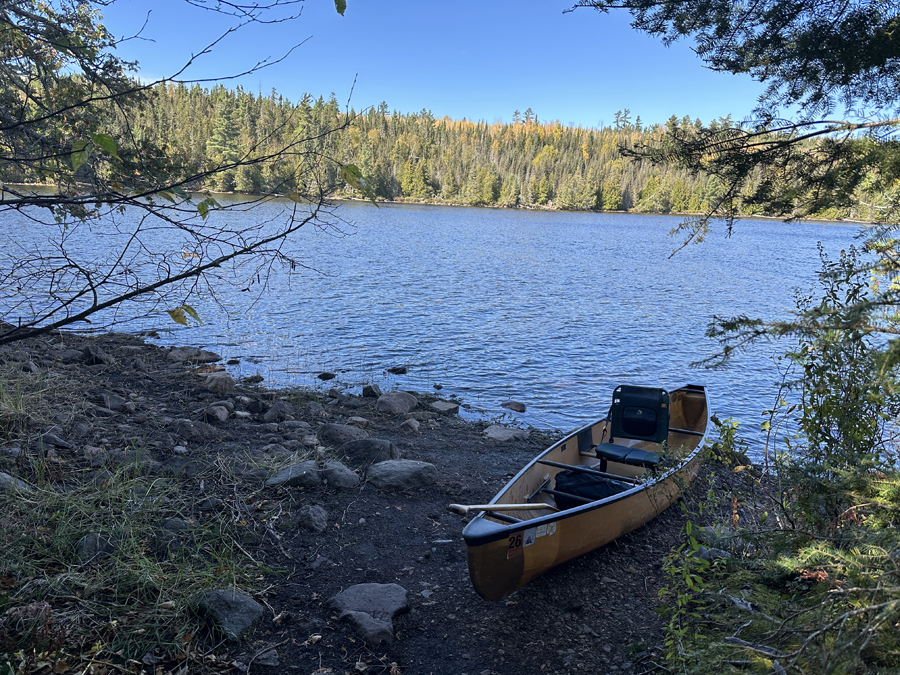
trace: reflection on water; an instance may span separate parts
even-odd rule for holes
[[[371,381],[390,387],[432,392],[435,384],[472,406],[470,415],[501,416],[536,426],[568,430],[604,413],[614,386],[621,383],[654,384],[674,388],[688,381],[709,385],[713,411],[740,419],[748,432],[758,428],[761,412],[773,403],[777,373],[772,359],[785,348],[772,345],[738,357],[726,370],[691,370],[690,364],[715,349],[703,333],[712,315],[782,316],[793,308],[793,289],[812,287],[818,267],[817,240],[832,254],[851,244],[857,229],[843,226],[741,221],[730,239],[715,231],[703,245],[688,247],[670,259],[677,242],[667,234],[678,221],[669,217],[505,211],[484,209],[350,204],[341,209],[353,226],[340,236],[310,229],[291,242],[292,252],[313,270],[275,271],[269,280],[270,291],[249,307],[250,294],[231,287],[218,289],[219,307],[207,297],[193,302],[206,324],[182,330],[162,315],[151,327],[171,329],[162,336],[164,343],[204,345],[240,362],[236,375],[263,374],[270,385],[357,387]],[[499,405],[512,397],[528,405],[526,414],[512,414]],[[314,375],[326,369],[339,375],[325,386]],[[392,376],[385,368],[407,364],[408,375]],[[266,219],[271,204],[253,216]]]

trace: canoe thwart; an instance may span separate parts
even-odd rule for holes
[[[448,505],[448,510],[462,515],[466,515],[471,511],[513,511],[536,510],[542,510],[559,511],[556,507],[552,505],[544,503],[526,503],[524,504],[495,504],[473,505],[466,505],[452,504]]]
[[[685,429],[675,428],[670,427],[669,430],[670,433],[674,433],[690,435],[699,436],[704,436],[705,432],[698,431]]]

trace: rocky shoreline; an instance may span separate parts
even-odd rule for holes
[[[675,507],[631,535],[547,574],[497,604],[479,599],[469,584],[461,532],[465,519],[446,510],[448,504],[487,501],[527,461],[554,440],[545,433],[460,420],[457,402],[409,392],[381,392],[369,386],[362,396],[342,392],[268,391],[253,382],[235,382],[215,354],[196,348],[161,348],[129,335],[84,336],[58,333],[0,348],[0,468],[7,476],[3,498],[7,505],[22,501],[32,489],[52,495],[87,489],[102,495],[126,474],[150,487],[167,486],[150,522],[134,536],[143,554],[165,560],[211,557],[195,534],[226,526],[238,558],[251,562],[254,572],[220,587],[213,578],[188,598],[155,600],[181,618],[181,654],[160,636],[158,647],[136,655],[123,650],[105,655],[108,671],[172,673],[189,661],[189,672],[416,673],[474,674],[605,672],[647,673],[655,669],[663,622],[656,612],[664,557],[678,541],[684,516]],[[34,581],[7,559],[0,577],[9,606],[0,633],[9,660],[24,631],[22,616],[35,615],[73,639],[99,623],[94,616],[72,617],[58,591],[35,594]],[[103,566],[125,558],[124,534],[102,529],[68,533],[66,568],[102,572]],[[76,672],[75,644],[57,650],[68,655],[63,669],[40,672]]]

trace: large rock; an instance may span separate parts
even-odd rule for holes
[[[349,425],[329,423],[321,426],[318,433],[319,438],[323,443],[334,446],[341,446],[346,443],[351,441],[368,438],[368,433],[359,427]]]
[[[343,464],[335,461],[329,461],[324,464],[323,475],[329,486],[338,489],[351,489],[357,487],[361,480],[359,476]]]
[[[30,493],[32,489],[27,483],[4,472],[0,472],[0,492],[9,492],[18,491],[26,493]]]
[[[244,631],[263,615],[264,607],[248,596],[230,589],[222,589],[205,593],[197,599],[196,606],[198,613],[205,617],[210,624],[221,631],[230,638],[237,640]]]
[[[484,436],[490,439],[504,442],[516,440],[526,440],[529,435],[528,431],[520,429],[510,428],[499,425],[492,425],[484,430]]]
[[[328,606],[338,612],[339,618],[348,620],[355,627],[362,638],[368,643],[376,645],[382,642],[392,643],[394,635],[392,620],[395,616],[408,612],[407,590],[396,584],[365,583],[352,586],[328,601]]]
[[[322,484],[322,475],[315,461],[311,460],[307,460],[299,463],[290,465],[281,470],[277,475],[266,481],[265,486],[272,486],[282,485],[288,487],[296,486],[299,487],[314,487]]]
[[[379,397],[376,403],[376,409],[387,414],[398,415],[407,413],[414,409],[418,404],[417,398],[408,392],[399,391],[395,392],[390,392]]]
[[[389,460],[372,465],[367,472],[367,480],[377,488],[384,489],[400,490],[415,489],[432,485],[437,482],[438,474],[437,468],[433,464],[412,460]]]
[[[366,438],[347,442],[340,446],[338,454],[343,457],[347,457],[352,465],[363,466],[394,459],[399,459],[401,455],[400,451],[394,444],[387,440]]]

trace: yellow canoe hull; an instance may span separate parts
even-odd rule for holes
[[[700,466],[702,448],[709,427],[709,410],[704,387],[689,385],[671,392],[670,431],[667,455],[674,459],[649,473],[644,468],[609,462],[602,468],[607,473],[636,481],[634,487],[610,497],[558,512],[549,510],[487,511],[476,516],[464,529],[470,578],[476,591],[487,600],[499,600],[549,569],[604,545],[652,520],[674,502],[696,475]],[[563,468],[552,464],[597,468],[597,458],[584,452],[587,445],[602,442],[607,420],[598,420],[559,441],[533,460],[497,494],[490,504],[522,504],[540,498],[550,503],[551,499],[536,493]],[[644,444],[634,444],[639,448],[650,449]]]

